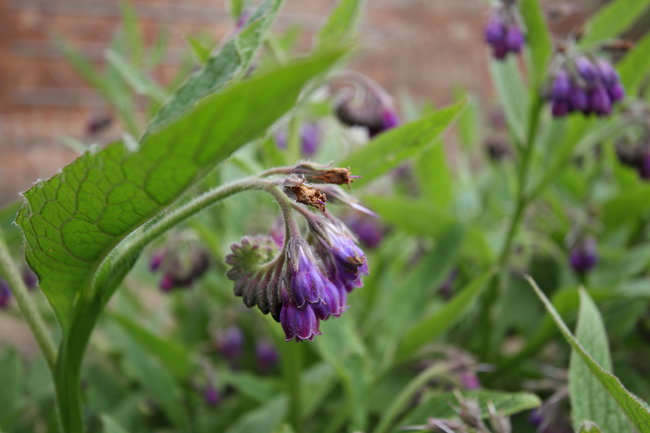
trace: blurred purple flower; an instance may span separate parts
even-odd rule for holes
[[[384,237],[385,229],[379,222],[377,219],[361,212],[355,212],[355,213],[348,215],[344,220],[346,224],[356,236],[361,243],[366,247],[372,249],[377,248],[380,244]]]
[[[588,237],[578,242],[571,251],[569,257],[569,261],[571,266],[576,273],[584,274],[590,271],[598,262],[598,257],[596,241],[593,237]]]
[[[274,346],[270,343],[265,341],[261,341],[256,344],[255,352],[257,365],[259,370],[263,372],[267,372],[277,364],[279,360],[279,356],[277,351]]]
[[[4,309],[8,307],[12,297],[12,293],[10,289],[9,285],[5,280],[0,277],[0,309]]]
[[[210,383],[205,388],[203,392],[203,397],[205,402],[208,406],[215,407],[220,403],[222,397],[219,391]]]
[[[233,326],[217,336],[216,341],[218,351],[222,354],[223,357],[231,361],[237,360],[242,357],[243,349],[244,335],[241,329],[237,326]]]
[[[22,278],[24,283],[27,288],[27,289],[32,290],[37,287],[38,281],[38,279],[35,273],[27,266],[25,266],[22,273]]]

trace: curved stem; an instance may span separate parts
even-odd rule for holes
[[[448,364],[441,363],[435,364],[423,371],[408,384],[397,397],[383,415],[373,433],[384,433],[388,431],[399,415],[405,408],[415,393],[433,378],[440,376],[448,372],[450,368]]]
[[[19,272],[10,256],[2,235],[0,233],[0,267],[8,280],[9,286],[26,321],[42,353],[51,372],[53,373],[57,358],[57,351],[41,316],[36,306],[30,296]]]
[[[540,114],[544,102],[537,93],[533,94],[531,104],[526,143],[517,175],[517,186],[516,207],[507,232],[505,240],[498,258],[497,265],[501,271],[505,267],[510,257],[513,242],[527,207],[530,202],[530,196],[526,193],[528,177],[533,154]],[[482,333],[482,360],[491,361],[494,350],[492,346],[492,338],[493,326],[491,314],[498,296],[502,272],[498,272],[490,281],[481,313]]]
[[[98,274],[111,268],[116,269],[129,268],[133,257],[138,255],[149,243],[176,225],[209,206],[234,194],[248,190],[257,189],[263,189],[268,190],[273,184],[263,180],[254,178],[248,178],[209,191],[167,214],[160,219],[150,224],[127,240],[125,246],[118,250],[113,260],[104,262],[98,270]]]

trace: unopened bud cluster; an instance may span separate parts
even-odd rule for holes
[[[625,91],[620,81],[619,74],[609,61],[602,58],[592,58],[582,55],[569,59],[565,59],[563,63],[554,74],[549,96],[552,114],[556,118],[563,117],[572,112],[580,112],[586,115],[595,114],[599,116],[610,116],[614,104],[625,98]]]
[[[337,317],[347,309],[347,296],[353,289],[362,285],[361,277],[369,273],[364,253],[356,244],[353,236],[342,223],[326,211],[327,196],[318,185],[307,184],[307,180],[345,184],[351,183],[354,177],[349,175],[349,169],[334,168],[302,163],[288,170],[289,174],[280,184],[285,194],[305,218],[310,233],[306,239],[298,232],[296,223],[290,215],[284,214],[285,236],[281,244],[269,236],[245,237],[242,241],[231,246],[232,253],[225,258],[231,268],[226,275],[234,282],[234,295],[242,297],[245,305],[250,308],[256,305],[264,313],[270,313],[275,320],[281,323],[287,340],[312,340],[314,336],[320,334],[319,322],[332,316]],[[316,214],[302,205],[317,209]]]
[[[492,47],[492,53],[494,58],[498,60],[504,60],[509,53],[517,54],[521,51],[525,43],[525,38],[518,23],[519,17],[514,1],[502,1],[492,12],[488,21],[484,29],[484,38],[486,43]]]

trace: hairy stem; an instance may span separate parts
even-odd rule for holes
[[[515,208],[497,263],[498,269],[503,271],[508,262],[512,249],[512,245],[530,200],[527,192],[527,185],[539,120],[543,102],[539,95],[535,92],[532,97],[526,144],[523,150],[522,158],[517,173],[517,192]],[[503,272],[498,272],[490,281],[481,313],[482,335],[482,360],[490,361],[498,348],[493,347],[492,335],[494,327],[493,320],[491,316],[494,305],[498,298],[500,284],[503,280]]]
[[[272,184],[266,181],[254,178],[246,178],[246,179],[213,189],[194,199],[188,203],[168,213],[158,220],[150,224],[127,240],[125,246],[119,250],[112,261],[105,261],[101,266],[98,272],[106,271],[109,266],[115,269],[121,269],[130,265],[133,257],[138,255],[148,244],[171,228],[209,206],[232,195],[248,190],[257,189],[263,189],[268,190]]]
[[[1,234],[0,235],[0,267],[7,279],[11,290],[24,317],[44,357],[51,372],[53,373],[57,358],[57,351],[43,320],[37,308],[29,294],[20,274],[9,254],[7,247]]]
[[[426,369],[413,379],[401,392],[389,407],[380,419],[378,424],[373,433],[386,433],[390,428],[398,417],[404,410],[416,392],[432,379],[447,373],[450,369],[449,365],[442,363],[437,363]]]

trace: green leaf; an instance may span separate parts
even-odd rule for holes
[[[52,306],[63,329],[68,330],[76,295],[84,288],[90,287],[96,270],[112,249],[131,232],[161,212],[220,162],[244,144],[258,137],[294,104],[303,86],[310,78],[326,69],[340,57],[341,51],[317,56],[285,66],[268,74],[236,85],[221,93],[204,99],[194,109],[177,122],[152,131],[145,136],[137,149],[128,147],[123,141],[113,142],[99,151],[87,152],[48,181],[38,183],[25,194],[26,201],[16,220],[26,237],[26,255],[28,262],[41,281],[41,288]],[[108,292],[111,287],[102,285],[99,289]],[[95,283],[106,284],[107,276]]]
[[[571,403],[573,424],[576,431],[580,431],[580,427],[585,420],[593,420],[607,432],[625,432],[631,430],[625,415],[610,394],[605,390],[574,349],[572,352],[569,371],[569,395]],[[584,289],[580,289],[580,305],[576,335],[577,340],[582,346],[602,368],[607,373],[612,373],[612,364],[609,350],[606,330],[601,316],[594,302]]]
[[[120,7],[123,21],[125,26],[127,43],[130,50],[131,59],[134,64],[138,65],[141,63],[144,50],[144,44],[142,36],[139,29],[138,20],[133,4],[129,1],[120,1]]]
[[[252,432],[259,433],[272,433],[278,426],[286,414],[288,405],[286,396],[282,396],[276,398],[256,409],[247,412],[226,430],[226,433],[248,433]]]
[[[132,65],[127,62],[124,58],[114,51],[108,50],[106,54],[106,58],[110,63],[118,72],[121,76],[137,94],[144,95],[157,102],[161,103],[165,101],[167,97],[166,92],[154,82],[152,78],[146,76]]]
[[[415,163],[416,172],[418,176],[420,185],[428,200],[438,209],[448,209],[452,206],[454,197],[452,187],[452,177],[447,163],[445,147],[441,144],[433,147],[422,153]]]
[[[459,117],[457,129],[460,142],[465,150],[469,150],[475,147],[480,142],[481,130],[481,111],[477,99],[472,97],[469,100],[467,107]],[[467,93],[463,88],[456,88],[454,94],[454,99],[462,99]]]
[[[363,178],[355,180],[355,186],[366,184],[400,164],[403,160],[417,155],[436,144],[435,139],[439,137],[466,105],[467,99],[453,105],[435,112],[420,119],[389,130],[379,135],[365,146],[346,158],[346,160],[339,165],[351,167],[353,171],[362,174]]]
[[[627,417],[639,433],[650,433],[650,412],[645,408],[643,403],[636,397],[630,394],[623,386],[618,378],[604,370],[592,357],[585,349],[579,341],[574,337],[553,306],[533,280],[529,278],[529,282],[551,315],[556,324],[569,344],[577,353],[593,375],[609,393],[619,405],[625,413]]]
[[[608,4],[595,13],[587,23],[585,27],[585,33],[579,42],[579,46],[586,46],[616,37],[638,20],[650,3],[650,0],[617,0]]]
[[[602,433],[602,432],[598,425],[591,421],[586,421],[579,427],[581,428],[577,431],[580,433]]]
[[[147,64],[148,67],[157,67],[163,60],[167,51],[168,44],[170,32],[168,25],[161,25],[158,30],[158,32],[153,46],[148,53]]]
[[[621,82],[625,88],[628,95],[637,95],[640,84],[650,71],[650,57],[648,54],[650,51],[650,33],[647,33],[640,41],[636,43],[633,49],[625,55],[625,57],[616,65],[620,75]]]
[[[116,422],[112,417],[107,414],[101,414],[100,417],[102,421],[103,429],[103,433],[127,433],[127,431]]]
[[[354,35],[364,2],[364,0],[339,0],[333,11],[329,15],[326,22],[321,28],[318,34],[317,38],[319,46],[340,46],[348,42],[352,35]]]
[[[426,344],[432,342],[448,329],[458,322],[471,308],[478,295],[482,292],[485,287],[487,282],[492,275],[494,271],[489,271],[470,283],[458,294],[440,310],[433,314],[421,320],[407,331],[397,351],[398,355],[397,361],[399,362],[409,358],[413,353]]]
[[[506,116],[506,121],[511,132],[519,142],[523,142],[525,137],[526,126],[528,122],[527,116],[529,103],[529,98],[522,81],[516,60],[513,56],[509,56],[505,61],[490,60],[490,71],[492,79]]]
[[[146,329],[130,319],[118,313],[112,313],[108,316],[122,327],[141,347],[154,356],[178,379],[187,379],[193,367],[193,361],[189,349],[177,342],[172,340],[166,340]]]
[[[530,65],[529,70],[534,92],[539,92],[538,88],[544,81],[548,64],[551,58],[553,49],[550,35],[538,0],[523,0],[520,4],[520,10],[525,22],[527,31],[526,36],[526,44],[530,52]]]
[[[23,363],[18,353],[13,349],[5,349],[0,355],[0,371],[2,375],[2,386],[0,386],[0,419],[12,411],[13,408],[19,403],[22,398],[22,390],[24,375]]]
[[[392,198],[368,196],[364,198],[368,203],[369,207],[379,214],[383,220],[412,234],[429,236],[434,238],[440,236],[457,224],[458,218],[442,210],[435,209],[427,203],[419,203],[401,198]],[[463,249],[463,254],[478,259],[483,263],[490,263],[493,255],[493,251],[487,241],[484,232],[475,227],[471,226],[467,229],[466,239]]]
[[[230,38],[219,51],[211,55],[200,70],[188,77],[178,88],[169,100],[161,107],[152,120],[149,131],[154,127],[188,110],[201,99],[214,93],[247,70],[255,54],[263,43],[266,33],[284,0],[266,0],[258,6],[239,33]]]
[[[209,47],[204,43],[198,39],[193,37],[190,35],[185,35],[185,39],[186,39],[193,53],[196,58],[201,64],[205,64],[210,56],[211,52]]]
[[[526,410],[541,406],[541,400],[536,395],[522,392],[514,393],[486,390],[462,392],[465,399],[478,399],[479,406],[481,410],[481,417],[485,419],[489,416],[488,407],[488,403],[492,402],[498,412],[503,411],[504,415],[508,416]],[[400,424],[403,426],[426,424],[427,419],[431,417],[445,419],[458,418],[458,414],[452,407],[458,407],[458,401],[455,395],[449,392],[449,393],[434,395],[417,406]]]
[[[145,350],[141,346],[138,341],[134,339],[120,327],[110,324],[104,328],[109,336],[112,343],[124,353],[124,364],[128,373],[140,383],[150,398],[160,406],[176,429],[182,431],[189,431],[189,420],[182,404],[182,394],[178,385],[165,367],[161,369],[161,364]]]

